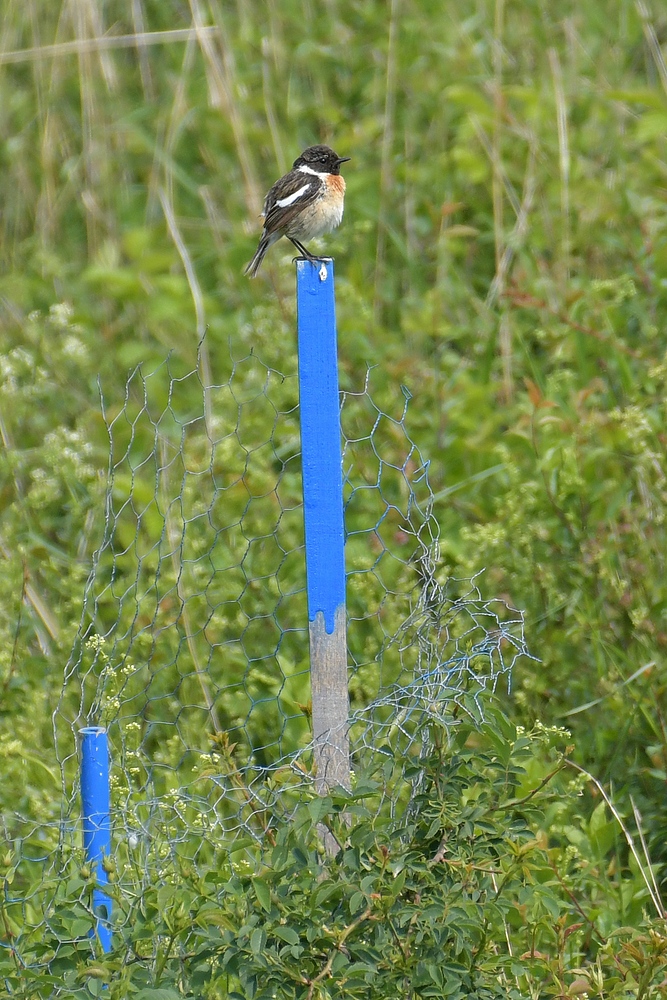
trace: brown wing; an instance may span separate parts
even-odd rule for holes
[[[315,200],[319,193],[321,181],[316,177],[294,169],[275,183],[266,196],[264,207],[264,231],[269,234],[285,229],[304,208]]]

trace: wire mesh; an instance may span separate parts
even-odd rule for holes
[[[301,491],[297,380],[268,367],[252,354],[233,363],[229,379],[218,385],[205,384],[199,367],[179,375],[171,359],[150,373],[136,367],[118,406],[102,401],[110,452],[103,536],[85,589],[81,620],[53,717],[55,754],[61,785],[61,810],[50,825],[15,815],[2,819],[11,854],[12,882],[5,885],[5,910],[12,928],[15,965],[45,965],[57,976],[58,956],[71,945],[72,927],[61,923],[59,902],[81,876],[77,733],[87,724],[107,727],[111,749],[112,822],[117,890],[136,893],[173,873],[175,866],[242,852],[269,838],[303,795],[313,791],[305,564]],[[400,744],[421,754],[429,741],[429,720],[437,718],[455,726],[457,710],[481,714],[479,692],[510,672],[516,657],[527,654],[521,616],[501,603],[484,599],[475,581],[444,581],[438,571],[438,531],[426,462],[407,429],[410,394],[406,389],[392,414],[373,400],[371,371],[360,391],[341,393],[346,541],[351,753],[353,771]],[[392,776],[387,772],[377,809],[407,806],[392,796]],[[85,878],[80,889],[82,938],[89,930]]]

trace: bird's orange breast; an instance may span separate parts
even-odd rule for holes
[[[290,221],[285,233],[288,237],[303,240],[308,240],[332,231],[340,224],[343,214],[345,183],[341,176],[328,174],[324,176],[319,195]]]
[[[344,178],[340,175],[330,174],[327,178],[327,187],[341,197],[344,195],[346,188],[346,184]]]

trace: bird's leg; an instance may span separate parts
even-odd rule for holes
[[[319,263],[327,258],[318,257],[311,254],[304,245],[297,240],[291,237],[288,237],[293,244],[304,258],[314,264]],[[296,260],[300,258],[293,258]]]
[[[306,259],[311,259],[312,255],[308,251],[301,242],[294,238],[289,238],[293,244],[300,252]]]

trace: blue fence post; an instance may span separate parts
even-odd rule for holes
[[[350,787],[348,719],[349,705],[347,670],[344,537],[340,411],[338,380],[333,259],[317,263],[299,259],[297,263],[297,310],[301,438],[307,585],[311,669],[312,719],[318,791],[323,794],[333,786]],[[337,849],[334,842],[326,844],[329,850]]]
[[[103,858],[111,854],[111,840],[108,743],[106,729],[98,727],[86,727],[81,730],[81,790],[83,825],[83,842],[86,859],[89,864],[95,863],[95,877],[98,884],[108,884],[108,876],[102,865]],[[93,908],[97,918],[96,929],[103,951],[108,952],[111,948],[111,932],[110,921],[112,909],[112,899],[99,888],[93,891]]]

